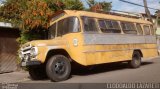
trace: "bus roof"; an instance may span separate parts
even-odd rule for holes
[[[120,21],[132,22],[146,24],[153,24],[150,22],[145,20],[132,18],[120,16],[107,14],[105,13],[98,13],[94,12],[84,11],[70,10],[63,10],[65,11],[60,11],[54,14],[53,16],[55,16],[59,14],[65,13],[65,14],[73,16],[73,15],[80,16],[85,16],[98,18],[103,19],[117,20]]]

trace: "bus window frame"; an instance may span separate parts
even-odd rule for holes
[[[73,33],[80,33],[81,31],[81,22],[78,16],[67,16],[63,18],[62,18],[52,24],[56,23],[56,36],[54,37],[61,37],[68,34]],[[64,20],[65,19],[72,18],[70,17],[74,17],[78,19],[79,27],[78,31],[76,32],[71,32],[64,34],[60,36],[58,36],[58,22]]]
[[[82,15],[84,16],[80,16],[81,22],[81,27],[82,25],[81,29],[83,33],[101,33],[98,26],[97,21],[98,20],[94,17],[86,16]],[[83,28],[85,28],[84,25],[83,18],[82,20],[83,17],[92,18],[95,22],[95,24],[97,31],[87,31]]]
[[[156,34],[155,30],[153,25],[149,25],[150,29],[150,35],[154,35]],[[153,34],[152,33],[151,29],[152,31],[153,29]]]
[[[80,19],[81,31],[83,33],[97,33],[110,34],[121,34],[130,35],[134,35],[145,36],[144,28],[143,27],[144,25],[148,25],[148,24],[139,23],[126,21],[120,20],[116,20],[103,18],[99,18],[90,16],[80,15],[79,18]],[[122,32],[118,33],[106,33],[102,32],[99,26],[98,20],[99,21],[100,20],[109,20],[116,21],[118,24],[120,28],[120,31]],[[96,23],[97,31],[93,32],[94,31],[85,31],[84,28],[83,21],[81,17],[85,17],[92,18],[94,19]],[[121,24],[122,22],[127,23],[129,23],[133,24],[136,32],[135,34],[131,34],[125,33],[123,29]],[[143,34],[139,34],[139,32],[138,32],[136,24],[140,24]],[[150,31],[150,36],[151,34],[151,29]],[[149,29],[150,29],[150,25],[149,24]]]
[[[53,38],[57,37],[57,22],[53,23],[52,25],[51,24],[48,30],[48,39],[55,39]],[[54,36],[50,36],[52,35],[51,30],[53,29],[50,29],[51,25],[52,27],[54,24],[56,26],[55,31],[55,32]]]
[[[135,23],[136,28],[137,32],[137,35],[143,36],[144,35],[144,31],[141,23]],[[139,24],[141,28],[142,34],[139,33],[137,26]]]
[[[150,25],[146,24],[143,24],[144,35],[148,36],[152,34],[151,33]],[[149,34],[146,34],[144,27],[144,26],[148,26],[149,28]]]
[[[123,32],[123,34],[136,35],[138,35],[138,32],[136,27],[135,22],[130,22],[124,21],[120,21],[120,25]],[[136,32],[135,34],[131,33],[128,33],[124,32],[124,30],[122,26],[122,23],[129,23],[133,24]],[[130,30],[133,31],[135,30]]]
[[[98,28],[101,32],[101,33],[110,34],[122,34],[122,30],[118,20],[106,19],[101,18],[97,18],[97,22]],[[102,31],[100,26],[99,23],[100,20],[103,20],[105,22],[106,28],[107,30],[107,26],[106,21],[114,21],[118,23],[120,33],[119,31],[119,33],[115,33],[111,32],[111,33],[104,32]],[[113,23],[112,24],[113,26]]]

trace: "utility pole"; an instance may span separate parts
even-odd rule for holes
[[[145,11],[149,19],[149,21],[153,23],[153,22],[150,12],[148,8],[147,1],[145,0],[143,0],[144,5],[145,9]]]

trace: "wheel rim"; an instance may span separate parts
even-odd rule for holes
[[[56,61],[54,68],[53,68],[56,74],[59,75],[63,75],[65,73],[66,67],[64,62],[62,61],[58,61],[57,63]]]
[[[140,65],[140,61],[137,59],[136,58],[135,63],[136,65]]]
[[[136,54],[134,58],[134,62],[136,65],[140,65],[141,61],[139,57],[138,57]]]

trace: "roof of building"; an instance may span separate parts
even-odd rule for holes
[[[14,28],[13,27],[11,23],[1,22],[0,23],[0,27],[10,28]]]
[[[147,17],[147,14],[145,13],[140,13],[141,15]],[[158,16],[154,15],[151,15],[152,18],[156,18]]]

